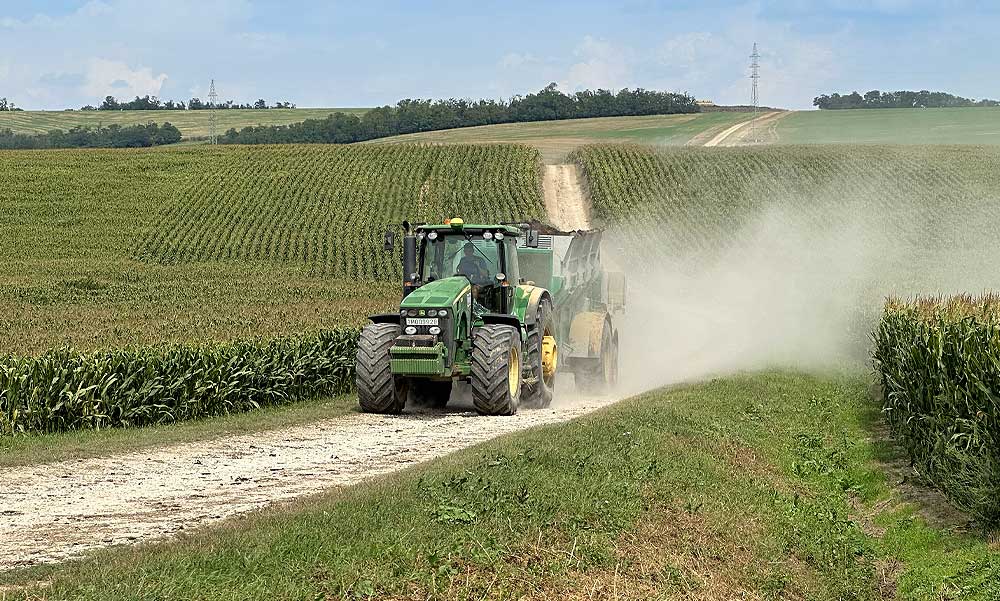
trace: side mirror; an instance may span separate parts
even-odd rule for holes
[[[538,248],[539,244],[539,231],[534,229],[528,229],[526,235],[525,246],[529,248]]]
[[[384,233],[384,247],[385,251],[390,252],[394,250],[395,232],[389,230]]]

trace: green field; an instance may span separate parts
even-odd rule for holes
[[[655,145],[677,145],[702,143],[723,130],[752,116],[748,113],[724,112],[634,117],[610,117],[493,125],[411,134],[380,139],[370,143],[378,144],[409,142],[458,143],[492,143],[496,142],[524,144],[539,149],[546,162],[563,162],[569,153],[580,146],[600,142],[625,142]]]
[[[821,110],[792,112],[778,121],[776,131],[778,144],[828,144],[837,143],[860,144],[864,143],[889,144],[1000,144],[1000,108],[972,108]]]
[[[457,214],[486,219],[526,218],[542,215],[536,152],[525,147],[307,146],[239,147],[192,147],[129,151],[89,150],[0,152],[0,216],[6,227],[0,241],[0,309],[0,334],[5,341],[3,353],[36,353],[64,343],[87,349],[171,341],[214,340],[276,335],[360,323],[365,315],[386,309],[398,295],[397,262],[381,250],[381,232],[405,218],[441,219]]]
[[[963,529],[960,515],[928,527],[928,501],[901,494],[881,468],[906,469],[896,450],[882,440],[865,378],[812,376],[771,372],[648,393],[565,425],[549,426],[507,436],[383,479],[264,510],[159,543],[100,551],[81,561],[0,574],[0,587],[15,598],[87,599],[509,599],[649,599],[653,598],[871,600],[995,599],[1000,592],[1000,567],[996,553],[979,534]]]
[[[0,130],[9,128],[16,133],[43,133],[56,129],[67,130],[77,126],[90,126],[127,125],[170,122],[180,130],[184,138],[210,136],[210,111],[205,110],[187,111],[150,111],[34,111],[0,112]],[[334,112],[346,112],[360,115],[369,110],[364,108],[299,108],[258,110],[248,109],[220,110],[216,112],[219,136],[231,128],[240,128],[259,125],[282,125],[300,122],[306,119],[322,119]]]

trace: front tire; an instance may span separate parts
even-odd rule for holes
[[[385,414],[398,414],[402,412],[406,402],[408,391],[408,379],[392,375],[390,351],[400,333],[400,325],[379,323],[365,326],[360,336],[355,366],[355,381],[358,393],[360,407],[363,412]]]
[[[522,378],[521,369],[521,349],[519,332],[512,327],[501,325],[485,325],[474,330],[471,369],[471,383],[473,402],[478,413],[485,415],[512,415],[516,413],[520,399]]]

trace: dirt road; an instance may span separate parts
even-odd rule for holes
[[[770,137],[770,131],[776,121],[786,115],[788,111],[775,111],[766,113],[756,118],[738,123],[724,130],[705,143],[704,147],[731,146],[748,143],[747,137],[754,128]]]
[[[281,501],[335,487],[358,483],[513,431],[572,419],[604,405],[609,401],[583,401],[542,410],[524,411],[513,417],[482,418],[469,411],[418,413],[397,417],[357,414],[304,426],[250,435],[231,437],[132,454],[31,466],[5,471],[0,489],[0,569],[58,561],[95,548],[152,540]]]
[[[580,229],[588,229],[592,227],[590,204],[585,194],[579,167],[574,164],[558,164],[556,165],[545,165],[543,184],[545,204],[549,219],[553,225],[562,230],[568,231]]]

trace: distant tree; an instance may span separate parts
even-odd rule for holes
[[[118,102],[113,96],[109,95],[105,99],[102,103],[98,108],[98,110],[119,110],[120,106]]]
[[[16,111],[19,110],[14,104],[13,101],[8,100],[8,98],[4,97],[0,97],[0,112]]]
[[[856,92],[843,96],[837,93],[819,96],[814,99],[813,105],[821,109],[862,109],[885,108],[919,108],[964,107],[980,106],[991,107],[1000,106],[1000,101],[985,99],[976,101],[942,92],[932,92],[927,90],[909,91],[881,92],[877,90],[871,90],[862,96]]]
[[[53,130],[44,134],[15,134],[10,129],[0,130],[0,149],[92,148],[120,148],[143,147],[175,143],[181,140],[180,130],[168,123],[164,123],[162,127],[154,123],[142,125],[125,126],[113,125],[105,127],[92,128],[76,126],[67,131]]]
[[[254,104],[254,109],[267,109],[268,107],[267,102],[263,99],[258,99]]]
[[[554,82],[536,93],[515,97],[508,101],[486,99],[473,101],[462,99],[431,100],[427,99],[402,99],[395,105],[372,109],[360,117],[338,111],[323,119],[311,119],[288,125],[247,127],[240,130],[229,129],[220,141],[224,143],[351,143],[382,137],[416,132],[501,123],[603,116],[692,113],[700,110],[693,97],[687,94],[625,89],[615,93],[605,90],[579,92],[572,95],[563,94]],[[294,108],[294,103],[276,102],[274,108]]]

